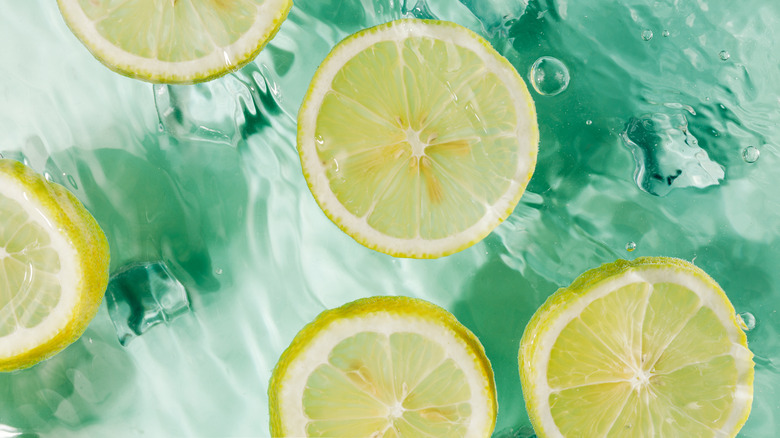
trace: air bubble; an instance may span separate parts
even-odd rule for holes
[[[590,119],[585,121],[586,125],[590,125],[588,126],[592,125],[593,121],[592,123],[592,119],[591,121]]]
[[[750,163],[755,163],[760,158],[760,153],[759,149],[753,146],[749,146],[744,148],[742,152],[742,157],[745,162]]]
[[[663,37],[668,37],[670,36],[670,32],[668,30],[664,30],[662,34]]]
[[[723,50],[719,52],[719,58],[723,61],[725,61],[729,59],[730,57],[729,51]]]
[[[554,96],[564,91],[568,86],[570,79],[569,71],[565,64],[556,58],[545,56],[536,60],[532,66],[530,72],[530,77],[533,87],[539,94],[543,95]]]
[[[641,36],[644,41],[650,41],[653,37],[654,34],[653,34],[652,30],[647,29],[642,32]]]
[[[752,313],[748,312],[744,312],[737,314],[737,320],[741,328],[745,331],[749,331],[754,329],[756,325],[756,321],[755,317]]]
[[[637,247],[637,245],[635,242],[631,241],[627,243],[625,247],[626,249],[626,251],[630,252],[634,251]]]
[[[223,273],[223,269],[219,268],[216,268],[215,270],[215,274],[218,275],[224,274]]]

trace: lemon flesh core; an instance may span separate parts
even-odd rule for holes
[[[304,413],[309,419],[306,429],[308,436],[370,436],[378,431],[383,431],[376,436],[413,436],[416,431],[425,431],[432,436],[464,437],[471,412],[470,401],[471,393],[463,372],[446,354],[440,345],[414,333],[395,333],[388,335],[372,332],[364,332],[340,342],[329,355],[327,363],[317,367],[308,379],[303,398]]]
[[[738,327],[733,308],[717,285],[692,265],[679,269],[683,262],[658,259],[637,259],[637,269],[615,277],[610,285],[564,289],[552,297],[540,310],[541,317],[533,319],[521,344],[521,370],[529,412],[540,436],[628,436],[734,436],[747,418],[752,398],[753,362],[744,334]],[[660,269],[641,271],[642,265],[658,268],[659,261],[668,265]],[[547,342],[552,344],[548,354],[540,345]]]
[[[395,255],[411,257],[436,257],[458,251],[479,241],[512,212],[532,175],[536,160],[538,136],[534,107],[524,83],[512,66],[477,35],[452,23],[422,20],[401,20],[363,31],[344,40],[328,56],[316,74],[299,116],[299,148],[307,180],[322,209],[346,232],[366,246]]]
[[[425,436],[436,437],[489,437],[495,424],[496,408],[495,384],[490,364],[479,341],[448,312],[425,301],[403,297],[373,297],[355,301],[336,309],[325,311],[299,333],[282,355],[274,370],[269,387],[269,405],[272,436],[332,437],[336,436],[389,437]]]
[[[57,305],[61,295],[59,274],[60,270],[60,262],[58,253],[50,247],[49,233],[38,224],[32,221],[22,207],[15,201],[0,194],[0,217],[4,218],[0,226],[0,338],[8,336],[20,329],[31,328],[41,323]]]
[[[155,82],[186,83],[204,81],[236,69],[253,59],[278,30],[293,4],[288,0],[58,0],[62,13],[71,29],[98,59],[111,68],[125,75]]]

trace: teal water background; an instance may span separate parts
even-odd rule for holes
[[[299,329],[323,310],[368,295],[399,294],[425,298],[453,312],[483,342],[496,374],[499,406],[496,438],[531,435],[517,371],[517,346],[527,320],[547,296],[588,269],[616,259],[658,254],[692,260],[718,281],[751,328],[746,335],[757,362],[753,411],[740,437],[775,437],[780,415],[780,255],[780,190],[780,3],[768,0],[585,1],[511,0],[435,0],[412,3],[390,0],[298,0],[278,35],[253,63],[233,74],[198,86],[159,86],[121,77],[95,60],[64,25],[54,1],[0,1],[0,154],[21,160],[73,191],[102,225],[111,245],[113,279],[99,313],[80,340],[52,359],[24,371],[0,375],[0,436],[268,436],[267,383],[277,359]],[[529,69],[540,56],[554,57],[569,69],[569,86],[555,96],[532,91],[537,107],[541,136],[537,171],[515,212],[484,241],[463,252],[437,260],[396,259],[359,246],[326,218],[307,189],[295,147],[296,112],[316,67],[335,43],[357,30],[404,16],[452,20],[484,35],[529,82]]]

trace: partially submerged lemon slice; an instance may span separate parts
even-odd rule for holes
[[[174,83],[191,83],[205,81],[235,70],[251,61],[277,32],[292,6],[292,0],[58,0],[59,7],[68,26],[96,58],[111,69],[127,76],[153,82]]]
[[[375,297],[355,301],[336,309],[325,311],[299,333],[277,363],[270,382],[269,397],[272,436],[311,437],[409,437],[418,436],[456,438],[462,437],[477,438],[490,436],[494,427],[497,406],[493,373],[483,348],[474,335],[445,310],[425,301],[403,297]]]
[[[615,262],[587,272],[567,288],[561,289],[549,298],[529,322],[522,339],[519,355],[521,378],[528,411],[538,437],[734,437],[745,422],[750,412],[753,395],[754,364],[743,332],[739,327],[734,308],[721,288],[702,270],[685,261],[659,257]]]
[[[367,247],[396,256],[426,258],[445,256],[468,247],[484,238],[513,211],[534,171],[537,154],[538,130],[534,105],[526,86],[512,65],[479,36],[455,23],[412,19],[403,19],[355,33],[337,45],[316,71],[298,117],[298,146],[304,175],[317,202],[328,217],[353,238]]]
[[[20,162],[0,158],[0,263],[0,371],[9,371],[27,367],[55,354],[77,339],[82,334],[97,311],[108,282],[109,248],[105,236],[95,221],[76,198],[61,186],[47,181]]]

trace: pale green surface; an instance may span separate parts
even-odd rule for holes
[[[272,367],[297,331],[323,309],[374,294],[404,294],[427,299],[452,311],[483,343],[495,369],[499,408],[497,433],[528,426],[515,359],[524,324],[547,296],[586,270],[621,257],[664,255],[693,260],[719,282],[739,312],[752,312],[757,323],[747,336],[756,361],[754,410],[740,437],[774,436],[780,414],[780,280],[778,240],[780,233],[780,194],[775,187],[780,173],[779,46],[780,4],[772,1],[680,1],[679,11],[669,2],[603,0],[599,2],[533,1],[523,14],[523,1],[470,1],[482,22],[459,2],[431,1],[430,12],[484,34],[527,80],[531,65],[540,56],[556,56],[570,69],[569,88],[555,96],[535,96],[541,135],[537,170],[518,208],[484,243],[440,260],[400,260],[366,249],[341,232],[318,208],[306,186],[295,149],[295,116],[314,70],[334,43],[350,33],[402,15],[398,2],[345,0],[299,1],[278,34],[256,61],[236,74],[195,87],[157,87],[117,75],[96,62],[64,25],[53,2],[4,0],[0,24],[0,152],[11,159],[25,157],[31,166],[73,190],[102,225],[112,249],[112,273],[129,263],[163,260],[187,290],[192,312],[155,327],[121,348],[105,305],[82,338],[59,355],[32,369],[0,376],[0,422],[8,428],[48,436],[267,436],[266,390]],[[676,146],[638,156],[664,180],[683,169],[671,188],[658,184],[651,171],[637,176],[647,191],[640,190],[635,180],[635,159],[621,132],[644,121],[658,133],[655,139],[634,130],[628,140]],[[761,152],[756,163],[744,162],[742,150],[752,145]],[[636,242],[635,251],[626,252],[627,242]]]

